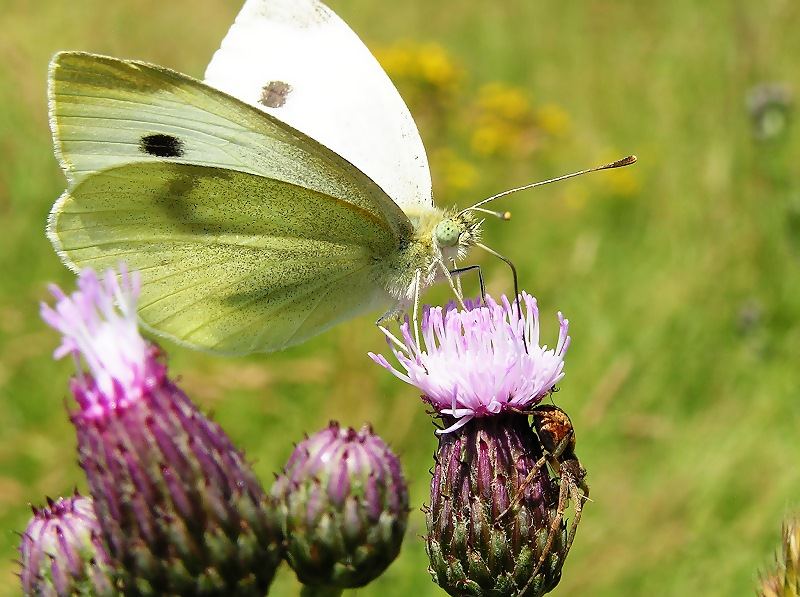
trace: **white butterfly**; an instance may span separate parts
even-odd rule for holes
[[[420,135],[404,102],[374,57],[344,22],[318,0],[248,0],[207,69],[205,83],[162,67],[82,53],[60,53],[52,60],[50,76],[50,110],[55,149],[68,180],[68,188],[52,209],[47,232],[61,258],[71,269],[114,267],[121,259],[142,273],[141,319],[153,331],[193,347],[230,354],[271,351],[296,344],[360,312],[381,307],[394,313],[408,308],[425,288],[442,279],[453,280],[447,267],[479,241],[479,223],[473,214],[485,201],[463,211],[443,210],[433,204],[429,167]]]

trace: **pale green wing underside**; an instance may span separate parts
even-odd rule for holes
[[[51,211],[48,234],[60,256],[72,270],[90,266],[100,271],[123,260],[143,274],[141,318],[158,332],[195,347],[229,353],[275,350],[301,341],[352,315],[386,301],[387,262],[409,239],[413,230],[407,216],[368,177],[338,155],[274,118],[183,74],[151,65],[81,53],[61,53],[51,63],[50,98],[51,123],[57,153],[70,185]],[[173,140],[166,152],[144,142],[153,138]]]
[[[397,236],[411,235],[411,224],[398,206],[373,182],[357,168],[317,142],[271,116],[186,75],[154,65],[84,53],[66,52],[56,55],[51,62],[49,88],[51,126],[57,155],[71,185],[100,170],[133,162],[171,161],[231,169],[285,181],[347,201],[384,219]],[[166,135],[179,140],[181,156],[167,157],[148,154],[143,148],[143,139],[153,135]]]
[[[123,261],[143,274],[140,315],[145,324],[163,334],[193,346],[230,354],[274,350],[298,343],[340,321],[389,300],[384,290],[387,254],[394,250],[383,223],[349,204],[294,185],[236,171],[180,164],[143,163],[108,169],[87,178],[60,199],[54,229],[64,253],[77,268],[90,267],[102,271]]]

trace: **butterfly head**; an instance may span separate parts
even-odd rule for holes
[[[460,259],[468,248],[474,245],[479,239],[481,221],[477,221],[469,211],[463,213],[448,215],[438,222],[434,230],[434,240],[443,254],[456,253]]]
[[[439,246],[443,248],[448,247],[453,247],[457,246],[462,232],[462,228],[454,218],[447,218],[438,223],[435,229],[436,240]]]

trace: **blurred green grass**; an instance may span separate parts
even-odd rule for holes
[[[800,135],[796,126],[774,143],[755,143],[743,101],[748,88],[762,81],[779,80],[800,91],[800,4],[786,0],[646,3],[599,0],[569,3],[477,0],[392,3],[340,0],[330,4],[373,48],[406,39],[442,44],[465,72],[464,96],[495,80],[522,87],[537,101],[558,103],[570,116],[572,135],[526,161],[497,158],[480,162],[477,182],[466,196],[442,190],[439,198],[466,203],[505,188],[635,151],[641,160],[634,170],[639,191],[623,197],[604,191],[599,180],[570,182],[506,200],[514,220],[487,224],[487,242],[516,261],[524,287],[539,296],[546,333],[556,337],[555,310],[563,310],[572,322],[573,343],[557,402],[571,413],[578,434],[579,454],[590,473],[592,496],[557,595],[750,595],[759,569],[769,562],[785,512],[798,507],[800,299],[800,239],[797,228]],[[0,264],[0,595],[16,595],[14,529],[22,529],[29,515],[25,505],[82,485],[64,405],[71,364],[50,361],[57,338],[40,323],[37,311],[48,281],[72,284],[42,233],[47,211],[64,184],[51,152],[44,97],[47,62],[56,49],[78,49],[147,60],[199,76],[239,7],[237,2],[190,1],[118,3],[5,0],[0,41]],[[214,415],[250,456],[266,483],[289,455],[291,441],[335,418],[353,426],[369,420],[403,458],[415,507],[425,500],[434,443],[431,425],[415,393],[371,364],[364,353],[384,347],[368,316],[285,353],[234,360],[213,358],[168,345],[172,369],[188,392]],[[425,572],[422,515],[415,508],[401,557],[380,580],[357,593],[363,595],[439,594]],[[493,292],[508,290],[508,273],[496,261],[473,255],[486,268]],[[273,594],[295,594],[291,573],[282,571]],[[440,288],[429,299],[447,298]]]

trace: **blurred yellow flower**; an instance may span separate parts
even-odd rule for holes
[[[576,212],[580,212],[585,208],[589,198],[589,192],[585,185],[581,185],[579,182],[570,186],[570,188],[562,191],[559,196],[559,202],[564,204],[569,211]]]
[[[484,123],[476,128],[473,132],[470,142],[470,146],[473,152],[482,155],[492,155],[497,153],[506,143],[505,135],[506,131],[502,130],[498,123]]]
[[[442,46],[433,43],[429,43],[419,47],[418,58],[420,71],[424,79],[431,84],[435,86],[443,89],[452,87],[457,81],[459,77],[459,73],[452,59]]]
[[[435,43],[422,43],[410,41],[402,41],[386,47],[377,49],[374,53],[384,69],[394,80],[405,80],[412,84],[429,86],[439,91],[449,92],[454,90],[461,78],[461,71],[445,48]]]
[[[503,119],[519,121],[531,117],[531,105],[529,99],[521,89],[499,82],[495,82],[484,85],[478,92],[478,108],[486,114],[493,115]]]
[[[536,147],[537,139],[534,110],[527,94],[524,89],[498,82],[493,82],[480,87],[474,109],[474,128],[470,138],[470,147],[477,155],[528,155]]]
[[[571,124],[569,114],[560,106],[554,103],[550,103],[540,106],[536,111],[536,121],[540,129],[544,132],[552,136],[561,136],[568,132]]]
[[[376,49],[374,53],[377,59],[383,68],[392,78],[397,79],[407,78],[413,70],[414,57],[411,49],[408,43],[398,43],[388,47]]]
[[[433,154],[433,169],[441,184],[443,192],[455,192],[467,190],[473,188],[478,180],[478,171],[472,164],[459,156],[453,151],[449,149],[440,149]]]
[[[397,85],[412,111],[416,121],[434,155],[439,147],[451,147],[456,136],[466,143],[473,158],[496,156],[524,160],[541,147],[542,142],[566,134],[570,127],[570,117],[563,108],[555,104],[534,105],[526,88],[499,81],[489,82],[467,92],[463,83],[464,71],[445,48],[435,43],[404,40],[376,49],[375,55],[385,70]],[[453,154],[443,154],[441,169],[441,183],[444,188],[466,189],[473,185],[476,176],[472,165]]]
[[[616,196],[628,198],[636,195],[640,192],[641,185],[638,177],[632,168],[619,168],[621,169],[609,170],[601,178],[603,185],[608,193]]]

